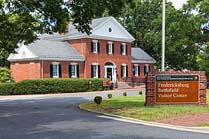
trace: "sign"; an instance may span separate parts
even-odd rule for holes
[[[199,76],[197,75],[156,75],[155,88],[156,97],[155,100],[157,104],[161,104],[180,103],[199,103]]]

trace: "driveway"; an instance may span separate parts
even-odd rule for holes
[[[36,96],[28,96],[6,97],[0,97],[0,139],[209,139],[209,134],[204,134],[174,130],[162,128],[147,126],[119,121],[107,118],[101,115],[88,112],[79,109],[78,104],[85,102],[94,98],[99,93],[94,93],[90,94],[70,94],[58,95]],[[138,91],[128,91],[128,95],[138,95]],[[122,90],[117,92],[113,93],[113,96],[117,96],[122,95]],[[106,96],[107,93],[100,92],[99,95]]]

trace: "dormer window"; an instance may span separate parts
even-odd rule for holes
[[[98,40],[92,40],[91,45],[91,52],[96,54],[99,53],[99,48],[100,50],[99,46],[100,48]]]
[[[114,54],[114,43],[112,42],[108,42],[106,47],[107,49],[107,54]]]
[[[127,47],[126,43],[122,43],[121,46],[121,55],[127,55]]]

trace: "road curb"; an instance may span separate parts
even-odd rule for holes
[[[98,117],[109,119],[125,122],[130,123],[138,124],[148,126],[162,128],[171,129],[173,130],[184,131],[198,133],[202,133],[209,134],[209,127],[191,127],[179,126],[167,124],[160,123],[154,122],[152,122],[141,120],[136,119],[122,116],[115,115],[106,113],[96,112],[95,112],[81,108],[79,104],[79,109],[93,113],[100,114]]]

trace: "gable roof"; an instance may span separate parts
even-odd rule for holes
[[[89,35],[88,35],[85,33],[79,32],[71,22],[68,26],[68,33],[62,36],[58,36],[50,39],[57,40],[67,40],[84,38],[88,38],[103,39],[116,41],[120,40],[121,41],[127,42],[131,42],[135,40],[131,34],[113,17],[111,16],[107,17],[105,17],[94,19],[92,21],[90,25],[88,25],[92,28],[91,32],[93,32]],[[109,27],[113,28],[113,30],[110,34],[110,32],[108,32],[108,28],[111,28]],[[116,34],[113,34],[114,33]]]
[[[140,48],[133,48],[131,49],[132,63],[156,63],[156,60],[149,55],[143,50]]]
[[[22,45],[18,51],[17,54],[11,54],[8,59],[10,61],[18,61],[37,60],[49,60],[66,61],[84,61],[85,59],[85,57],[79,53],[76,49],[72,47],[69,43],[60,41],[41,40],[38,40],[33,43],[26,45]],[[24,55],[21,54],[23,53]]]

